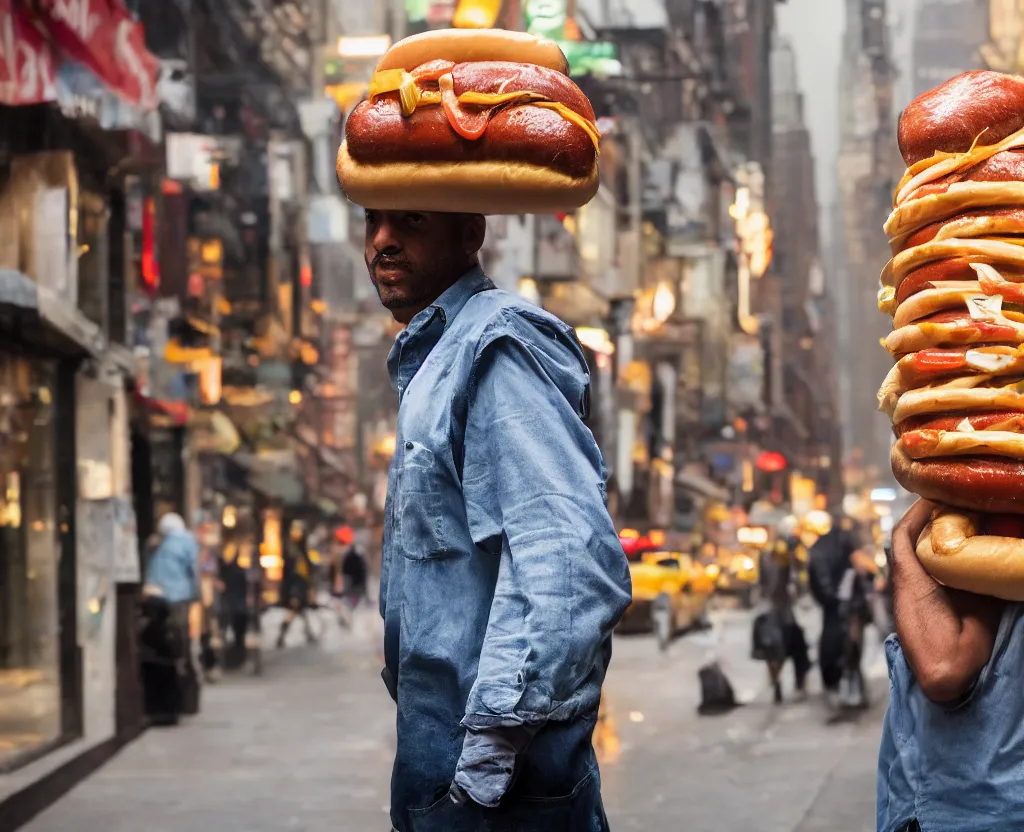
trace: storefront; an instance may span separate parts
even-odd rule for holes
[[[58,481],[68,476],[66,469],[58,476],[59,447],[56,409],[66,402],[58,401],[58,361],[24,355],[0,354],[0,607],[0,771],[14,768],[41,754],[79,729],[76,676],[73,663],[61,661],[74,653],[74,629],[62,639],[61,603],[74,588],[74,573],[61,568],[62,547],[68,538],[59,521]]]

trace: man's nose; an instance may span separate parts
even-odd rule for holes
[[[383,252],[392,249],[396,249],[400,248],[399,241],[395,226],[388,218],[381,218],[373,236],[373,244],[376,251]]]

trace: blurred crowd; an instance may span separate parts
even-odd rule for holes
[[[787,662],[792,664],[796,694],[802,697],[811,665],[807,638],[795,615],[794,604],[806,594],[821,608],[821,629],[817,643],[817,662],[823,689],[832,707],[859,709],[869,705],[862,667],[866,627],[875,626],[881,642],[893,631],[892,602],[887,548],[878,546],[869,530],[848,516],[837,515],[808,550],[797,535],[784,529],[770,539],[759,557],[759,585],[765,609],[753,620],[753,656],[767,663],[776,702],[783,702],[782,671]]]
[[[144,553],[145,572],[139,641],[145,711],[154,725],[170,725],[199,710],[201,682],[217,682],[225,671],[261,672],[263,620],[271,609],[280,609],[276,646],[284,649],[290,629],[300,620],[306,642],[316,644],[324,630],[323,614],[345,629],[351,626],[354,611],[368,601],[369,559],[351,526],[317,523],[311,527],[301,519],[291,520],[282,553],[283,564],[277,579],[261,567],[254,536],[244,527],[225,537],[214,560],[201,558],[198,539],[177,513],[164,514]]]

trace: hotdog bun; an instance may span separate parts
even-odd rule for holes
[[[376,68],[377,72],[393,69],[411,70],[429,61],[440,60],[462,63],[485,61],[505,61],[542,66],[568,75],[569,66],[566,56],[554,41],[529,33],[497,29],[445,29],[425,32],[405,38],[394,44],[382,57]]]
[[[942,584],[952,588],[1015,602],[1024,602],[1024,540],[1020,536],[1024,531],[1019,524],[1011,523],[1004,533],[997,527],[1006,523],[993,523],[977,513],[960,511],[949,507],[941,507],[935,511],[930,523],[924,529],[916,547],[918,559],[929,574]]]
[[[346,196],[352,201],[368,209],[473,213],[489,215],[535,213],[559,213],[574,203],[578,207],[590,201],[600,188],[596,161],[590,175],[580,179],[573,179],[546,167],[514,162],[439,162],[363,164],[353,161],[343,143],[338,155],[338,170]]]

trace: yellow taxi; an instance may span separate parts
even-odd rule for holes
[[[715,581],[705,568],[696,563],[690,555],[676,552],[649,552],[643,554],[640,560],[630,563],[633,592],[633,599],[620,624],[621,630],[629,632],[645,632],[653,630],[662,649],[666,649],[676,634],[686,630],[707,625],[707,604],[715,589]]]

